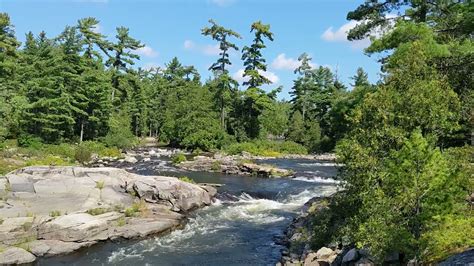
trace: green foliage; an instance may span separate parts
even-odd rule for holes
[[[134,146],[136,141],[137,141],[130,128],[130,119],[126,112],[122,111],[112,115],[110,119],[109,124],[110,129],[106,136],[103,138],[103,142],[109,147],[117,147],[121,149],[126,149],[130,148]]]
[[[172,160],[173,164],[178,164],[187,160],[186,156],[184,154],[180,153],[173,155]]]
[[[125,215],[125,217],[135,217],[141,215],[139,214],[144,214],[147,210],[146,204],[142,199],[141,201],[135,202],[130,207],[125,209],[124,211]]]
[[[96,185],[95,187],[100,190],[102,190],[105,186],[105,181],[101,180],[102,181],[98,181],[97,180]]]
[[[103,214],[108,212],[109,210],[106,208],[95,208],[87,210],[87,213],[94,216]]]
[[[183,176],[179,178],[179,180],[185,182],[193,184],[197,183],[192,179],[186,176]]]
[[[49,215],[49,216],[54,217],[56,217],[61,216],[61,212],[58,210],[54,210],[50,212]]]
[[[246,142],[230,144],[224,148],[224,151],[229,154],[240,154],[243,152],[247,152],[257,156],[278,156],[282,154],[307,154],[307,151],[305,147],[301,145],[291,141],[265,141],[258,140],[251,142]]]
[[[27,134],[21,134],[17,140],[20,147],[27,147],[35,149],[40,149],[42,146],[42,142],[40,138],[39,137],[35,137],[31,135]]]
[[[38,158],[33,158],[26,161],[26,165],[29,166],[64,166],[73,165],[73,164],[70,160],[61,158],[61,157],[53,155],[46,155],[46,156]]]
[[[75,154],[74,156],[75,160],[84,165],[90,161],[91,161],[91,157],[92,155],[90,150],[85,147],[81,145],[79,145],[76,149]]]

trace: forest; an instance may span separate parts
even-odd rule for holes
[[[209,68],[210,78],[204,81],[194,66],[183,65],[176,56],[162,68],[143,69],[134,65],[141,59],[134,51],[144,46],[126,27],[117,27],[114,39],[95,31],[100,21],[92,17],[80,19],[76,25],[66,26],[59,36],[50,36],[45,32],[29,32],[24,43],[19,42],[8,14],[0,12],[0,149],[6,151],[15,141],[19,147],[49,147],[57,145],[79,145],[83,142],[110,148],[127,149],[136,146],[139,138],[154,137],[167,145],[194,151],[213,151],[222,150],[234,153],[245,151],[258,155],[336,152],[342,167],[339,174],[343,190],[331,202],[329,210],[314,226],[316,237],[311,244],[318,248],[331,241],[347,241],[368,249],[375,258],[381,260],[391,251],[397,250],[418,262],[433,262],[474,245],[474,220],[471,197],[474,192],[473,168],[474,116],[473,110],[474,64],[474,4],[470,1],[366,1],[347,14],[347,19],[360,22],[348,34],[349,41],[370,38],[371,44],[364,52],[379,59],[383,77],[375,84],[371,84],[364,69],[359,68],[352,78],[350,86],[346,86],[329,67],[313,67],[308,53],[300,54],[289,101],[277,99],[282,87],[271,87],[271,81],[262,74],[268,68],[264,50],[269,42],[278,41],[269,24],[257,20],[248,27],[254,39],[241,41],[247,44],[239,48],[235,43],[242,38],[240,34],[211,20],[200,29],[203,38],[209,38],[219,45],[220,53]],[[240,85],[229,73],[232,52],[239,52],[244,66],[244,82]]]

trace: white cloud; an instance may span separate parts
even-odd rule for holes
[[[189,40],[185,40],[184,43],[184,47],[186,50],[190,50],[194,49],[196,45],[195,44],[193,41]]]
[[[185,50],[192,51],[197,51],[206,55],[211,56],[219,55],[220,51],[221,52],[219,44],[213,45],[201,45],[197,44],[191,40],[185,40],[183,46]]]
[[[159,53],[154,50],[149,46],[144,46],[134,51],[139,55],[141,55],[147,57],[152,57],[150,58],[157,57]]]
[[[359,49],[368,47],[370,44],[370,40],[366,38],[362,40],[352,41],[347,40],[347,36],[348,32],[356,26],[359,22],[354,21],[350,21],[345,24],[342,25],[342,26],[335,30],[332,26],[327,29],[321,36],[322,39],[327,41],[330,42],[343,42],[350,43],[351,47]]]
[[[220,7],[225,7],[230,5],[234,3],[237,0],[208,0],[208,2],[209,2],[216,5]]]
[[[296,59],[292,58],[287,58],[285,53],[281,53],[273,60],[272,65],[271,63],[272,68],[279,70],[289,70],[293,71],[294,70],[300,66],[300,62]]]
[[[275,73],[268,71],[259,71],[259,73],[268,79],[274,84],[279,82],[280,79],[279,78]],[[239,69],[238,71],[233,74],[233,79],[237,80],[240,84],[241,83],[245,81],[248,81],[248,77],[244,77],[244,69]]]
[[[202,48],[202,52],[207,55],[219,55],[220,51],[221,53],[220,47],[217,43],[216,45],[207,45],[203,47]]]
[[[95,33],[102,33],[103,29],[101,25],[100,24],[96,24],[98,25],[94,25],[96,26],[92,28],[92,31]]]
[[[293,71],[301,65],[301,64],[297,59],[289,57],[290,58],[286,57],[286,53],[281,53],[274,59],[271,65],[273,69],[280,70],[289,70]],[[312,68],[316,68],[317,66],[318,65],[310,61],[309,64]]]

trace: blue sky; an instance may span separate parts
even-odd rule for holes
[[[249,31],[251,23],[257,20],[270,24],[275,37],[274,42],[268,43],[267,48],[263,53],[269,66],[266,75],[275,82],[268,89],[281,85],[285,88],[279,97],[283,99],[289,99],[288,93],[295,78],[293,70],[297,64],[297,58],[303,51],[311,55],[314,64],[328,66],[337,71],[340,80],[348,85],[358,66],[363,67],[369,74],[369,79],[373,82],[378,81],[380,66],[375,56],[369,57],[363,53],[363,48],[367,46],[368,40],[352,43],[345,40],[346,31],[354,26],[354,22],[346,21],[346,14],[358,6],[364,0],[140,0],[136,1],[128,0],[0,0],[0,12],[7,12],[10,16],[18,38],[23,41],[26,32],[31,31],[36,34],[44,30],[50,38],[60,33],[66,25],[75,25],[78,19],[91,16],[101,20],[98,31],[113,38],[116,26],[125,26],[130,28],[131,36],[145,43],[146,47],[140,50],[141,60],[136,64],[143,67],[162,66],[176,55],[186,65],[195,65],[204,79],[211,75],[207,69],[212,62],[216,60],[218,50],[214,41],[200,34],[200,29],[207,25],[207,21],[212,18],[222,25],[238,32],[243,36],[243,40],[236,40],[239,47],[249,44],[254,38]],[[234,63],[230,70],[231,74],[239,80],[242,67],[240,55],[236,53],[230,58]]]

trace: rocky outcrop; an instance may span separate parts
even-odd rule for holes
[[[27,263],[36,256],[50,256],[69,253],[107,239],[144,237],[148,235],[166,232],[180,226],[184,220],[186,212],[210,204],[216,192],[215,188],[187,183],[173,177],[157,176],[142,176],[130,173],[120,169],[111,168],[51,167],[27,167],[7,174],[5,178],[1,179],[3,185],[2,196],[0,203],[0,264],[17,263]]]
[[[271,165],[264,165],[255,163],[247,157],[238,155],[230,156],[219,154],[215,154],[213,157],[199,156],[194,157],[193,160],[181,162],[177,166],[183,169],[191,171],[202,171],[221,172],[226,174],[243,175],[253,175],[261,177],[288,177],[293,175],[293,172],[290,170],[278,168]]]

